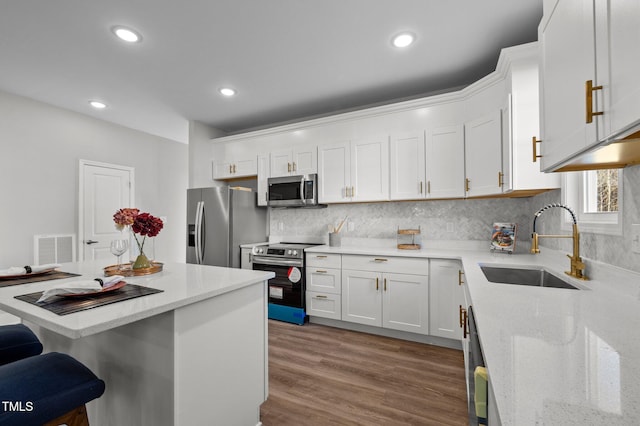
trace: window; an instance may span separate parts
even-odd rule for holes
[[[621,218],[622,208],[622,180],[623,173],[622,169],[605,169],[591,171],[566,173],[563,186],[563,194],[564,202],[575,211],[581,231],[618,235],[622,233],[622,222]],[[567,212],[562,228],[570,228],[571,219]]]

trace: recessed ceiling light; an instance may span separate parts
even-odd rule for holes
[[[98,109],[102,109],[106,108],[107,105],[100,101],[92,100],[88,102],[93,108]]]
[[[230,97],[235,95],[237,91],[231,88],[225,87],[224,88],[220,88],[219,91],[221,94],[227,97]]]
[[[133,30],[125,27],[120,26],[116,26],[112,28],[112,32],[120,39],[127,42],[132,43],[141,42],[142,38],[140,34]]]
[[[411,33],[406,32],[397,35],[393,37],[392,44],[396,47],[401,48],[406,47],[412,44],[415,40],[415,35]]]

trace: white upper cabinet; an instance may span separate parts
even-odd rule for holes
[[[640,68],[640,55],[637,50],[640,43],[640,2],[636,0],[609,0],[595,2],[596,38],[596,72],[598,76],[598,84],[604,86],[602,90],[605,101],[604,113],[603,117],[605,124],[598,129],[600,139],[606,138],[613,134],[626,131],[630,126],[635,125],[640,121],[640,80],[637,73]]]
[[[389,194],[389,144],[387,135],[328,145],[322,145],[318,147],[319,202],[324,203],[362,201],[377,201],[388,200]]]
[[[544,105],[541,111],[542,128],[540,149],[542,170],[553,170],[558,164],[597,141],[597,123],[601,121],[601,116],[594,116],[592,123],[587,123],[586,112],[586,85],[589,80],[595,86],[602,84],[596,80],[595,65],[593,0],[563,0],[558,2],[551,15],[540,24],[539,39],[541,43],[541,97]],[[601,103],[596,101],[601,96],[595,96],[592,105],[594,111],[599,111]]]
[[[249,154],[245,156],[237,156],[224,158],[222,161],[213,161],[213,179],[230,179],[257,175],[257,156],[254,154]]]
[[[466,176],[465,183],[465,189],[468,197],[498,194],[502,192],[502,134],[501,111],[497,110],[496,112],[481,118],[467,122],[464,127],[465,131],[465,172]]]
[[[269,167],[270,167],[268,154],[259,154],[257,157],[257,204],[260,206],[267,206],[268,202],[268,187]]]
[[[291,149],[287,149],[272,151],[270,155],[270,177],[277,177],[293,175],[303,175],[317,173],[317,146],[302,146]]]
[[[327,145],[322,145],[318,147],[318,197],[320,203],[345,202],[349,200],[347,196],[351,182],[350,173],[351,166],[350,159],[350,144],[348,141]]]
[[[553,7],[545,5],[543,21],[538,29],[542,47],[541,90],[542,143],[540,149],[542,156],[542,169],[549,171],[559,169],[568,161],[590,148],[636,131],[640,125],[640,81],[636,76],[640,63],[640,56],[637,52],[640,41],[640,2],[633,0],[561,0]],[[623,165],[627,160],[620,158],[618,162]]]
[[[392,135],[390,143],[390,200],[407,200],[424,198],[426,191],[425,158],[425,150],[424,131],[401,135]]]
[[[465,190],[464,181],[465,177],[464,162],[465,155],[464,150],[464,127],[460,125],[427,129],[426,134],[426,186],[425,193],[428,198],[461,198],[465,196]]]

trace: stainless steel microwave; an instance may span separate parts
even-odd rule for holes
[[[270,207],[321,207],[318,202],[318,183],[317,174],[309,174],[307,175],[302,175],[278,177],[268,179],[268,201],[267,205]]]

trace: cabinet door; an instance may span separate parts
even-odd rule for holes
[[[601,81],[597,83],[604,85],[603,94],[610,96],[609,106],[604,108],[605,113],[602,119],[609,117],[610,129],[599,130],[599,135],[602,139],[612,133],[621,131],[640,119],[640,80],[637,73],[640,68],[640,56],[637,52],[640,41],[640,3],[636,0],[610,0],[596,3],[597,72],[599,81],[601,75],[608,76],[608,81]]]
[[[215,161],[211,164],[213,169],[212,171],[213,179],[224,179],[232,177],[234,175],[232,174],[233,166],[232,161],[228,159],[225,159],[220,161]]]
[[[284,149],[286,150],[272,151],[270,154],[270,177],[276,177],[287,176],[291,174],[292,170],[292,156],[291,149]]]
[[[350,196],[353,201],[383,201],[389,199],[389,145],[388,136],[373,137],[351,142],[351,186]]]
[[[399,330],[422,334],[429,334],[429,289],[428,276],[413,275],[405,274],[388,273],[383,275],[382,288],[383,292],[382,323],[384,328]]]
[[[267,206],[268,200],[268,188],[269,166],[269,154],[261,154],[257,156],[257,204],[260,206]]]
[[[357,323],[380,327],[382,324],[382,317],[381,274],[375,272],[346,270],[342,270],[342,320]]]
[[[592,80],[594,85],[602,84],[595,80],[594,16],[592,0],[561,0],[556,6],[539,36],[541,43],[541,97],[542,101],[541,118],[541,140],[540,149],[542,170],[551,171],[557,165],[591,144],[597,142],[597,133],[596,124],[602,117],[595,117],[592,123],[586,124],[586,106],[585,85],[587,80]],[[594,112],[598,106],[594,100]]]
[[[320,293],[307,290],[306,295],[306,315],[333,319],[337,320],[341,320],[341,296],[338,294]]]
[[[463,294],[463,289],[460,283],[460,272],[462,268],[461,263],[455,260],[437,259],[430,259],[430,273],[429,277],[430,281],[430,334],[436,336],[453,339],[461,339],[462,335],[460,325],[460,307],[462,304],[465,309]]]
[[[232,177],[257,176],[257,155],[253,154],[246,157],[242,157],[234,159],[234,164]]]
[[[304,175],[316,173],[318,169],[317,164],[317,146],[305,146],[303,147],[297,147],[293,149],[292,158],[293,170],[293,174],[300,175]]]
[[[441,198],[464,197],[465,193],[464,186],[464,127],[460,125],[430,129],[427,130],[426,143],[426,174],[427,186],[426,190],[428,198]]]
[[[340,202],[344,202],[348,200],[347,195],[347,187],[350,186],[350,147],[349,142],[342,142],[342,143],[320,146],[318,148],[318,170],[319,192],[318,197],[320,203]]]
[[[424,136],[423,132],[404,135],[392,135],[390,143],[390,200],[396,200],[419,199],[425,197],[426,190],[425,175],[425,151]]]
[[[475,196],[498,194],[502,192],[501,184],[502,162],[502,136],[501,113],[499,109],[495,113],[476,120],[465,123],[465,171],[467,182],[466,194],[470,197]]]

